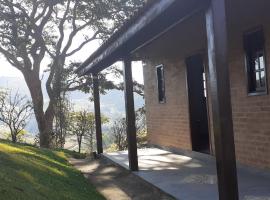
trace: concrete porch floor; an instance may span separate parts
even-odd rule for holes
[[[140,171],[133,173],[179,200],[218,200],[218,191],[217,182],[215,161],[213,157],[206,155],[194,153],[190,156],[177,154],[167,151],[155,148],[139,149],[138,152],[138,158]],[[242,166],[238,166],[238,180],[240,200],[270,200],[270,173],[265,171],[261,171],[254,169],[250,169]],[[124,152],[105,153],[104,156],[118,164],[128,169],[128,156],[127,151],[122,151]]]

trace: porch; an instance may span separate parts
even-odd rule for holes
[[[242,94],[234,108],[241,106],[243,99],[247,97],[245,85],[238,91],[234,91],[230,84],[231,77],[238,81],[234,88],[239,89],[239,74],[244,72],[245,62],[245,53],[243,52],[241,40],[243,32],[262,24],[267,28],[269,19],[268,15],[269,1],[264,0],[260,2],[241,0],[237,1],[229,0],[160,0],[156,1],[150,1],[126,23],[76,70],[77,75],[92,75],[95,108],[97,149],[98,154],[103,154],[99,85],[99,73],[117,61],[123,61],[123,67],[128,153],[106,154],[112,159],[116,159],[116,163],[128,164],[130,170],[159,186],[181,195],[179,199],[210,199],[231,200],[239,200],[235,150],[235,141],[242,144],[243,149],[236,148],[242,155],[247,164],[252,160],[254,166],[261,161],[266,168],[268,164],[268,143],[268,128],[263,135],[258,137],[266,148],[260,148],[259,153],[250,154],[255,144],[259,147],[260,143],[251,141],[248,134],[257,133],[259,128],[257,115],[254,115],[254,121],[240,121],[240,127],[235,126],[231,99]],[[213,159],[209,163],[191,156],[178,158],[176,154],[161,155],[151,152],[145,155],[139,151],[139,160],[137,154],[137,146],[132,73],[132,61],[142,60],[146,63],[144,67],[145,71],[149,70],[148,76],[145,76],[146,106],[148,134],[156,134],[151,136],[148,143],[197,151],[197,145],[190,139],[194,139],[191,128],[197,133],[206,133],[195,129],[202,127],[202,119],[192,119],[195,125],[191,127],[191,109],[189,105],[198,105],[190,102],[190,92],[198,94],[195,87],[187,92],[186,69],[189,59],[192,55],[199,55],[203,58],[199,65],[195,62],[190,62],[197,66],[204,67],[206,78],[205,83],[209,106],[208,124],[210,129],[211,141],[197,138],[194,141],[208,141],[212,143],[211,153],[216,155],[217,165],[214,164]],[[269,195],[265,196],[270,184],[269,179],[262,178],[258,172],[241,169],[237,171],[240,179],[240,199],[269,200]],[[170,76],[165,80],[164,75],[157,80],[158,71],[152,70],[161,65],[166,65],[166,71]],[[250,115],[248,102],[239,115]],[[191,77],[189,83],[194,83],[197,79],[194,72],[203,73],[203,70],[192,70],[195,77]],[[245,123],[254,125],[255,130],[248,131]],[[194,111],[202,111],[207,114],[206,110],[195,107]],[[167,95],[165,99],[165,84],[168,80],[166,89]],[[162,139],[159,133],[167,133]],[[199,145],[201,150],[205,151],[204,145]],[[230,66],[234,73],[230,76]],[[158,87],[159,82],[163,82],[162,87]],[[156,96],[164,96],[161,101]],[[142,166],[142,158],[147,160]],[[163,67],[159,74],[165,73]],[[257,105],[258,100],[251,104]],[[233,90],[235,96],[230,96]],[[270,105],[267,100],[264,105]],[[268,127],[265,122],[262,127]],[[202,116],[197,112],[195,116]],[[173,127],[172,132],[167,129]],[[239,129],[243,132],[239,135]],[[154,112],[150,113],[152,107]],[[264,116],[269,116],[267,112]],[[255,158],[260,158],[259,162]],[[141,172],[136,172],[140,168]],[[185,113],[185,116],[179,114]],[[160,93],[164,95],[156,95]]]
[[[138,149],[138,157],[139,171],[133,173],[153,185],[177,199],[184,200],[218,200],[218,191],[215,160],[214,157],[204,154],[182,151],[184,152],[172,153],[172,152],[155,148]],[[238,171],[239,200],[270,200],[270,173],[267,171],[262,171],[255,169],[253,169],[238,165],[237,169]],[[128,151],[122,151],[124,152],[104,153],[105,157],[111,160],[124,168],[129,169]]]

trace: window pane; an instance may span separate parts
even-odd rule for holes
[[[265,79],[265,71],[261,71],[261,79]]]
[[[261,87],[266,87],[266,82],[265,71],[262,71],[261,74]]]
[[[258,57],[253,58],[255,59],[254,64],[255,62],[255,70],[259,70],[260,68],[260,62]]]
[[[263,55],[261,54],[259,58],[260,67],[261,69],[265,69],[265,64]]]
[[[204,97],[207,98],[207,92],[206,79],[206,74],[204,71],[202,75],[203,75],[203,81],[204,93]]]
[[[258,31],[253,31],[248,33],[244,35],[244,45],[246,54],[247,68],[248,87],[249,93],[260,92],[266,92],[267,90],[266,77],[265,70],[266,72],[266,66],[264,56],[264,43],[265,43],[263,30],[261,29],[256,30]]]
[[[204,93],[204,97],[207,98],[207,92],[205,88]]]
[[[260,81],[260,72],[256,72],[256,88],[260,88],[261,87],[260,84],[261,86]]]
[[[156,68],[157,72],[157,79],[158,95],[159,101],[160,103],[164,103],[165,101],[165,85],[164,74],[164,70],[163,66],[159,66]]]

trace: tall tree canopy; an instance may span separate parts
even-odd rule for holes
[[[35,115],[40,133],[40,145],[43,147],[49,147],[56,102],[63,88],[61,83],[67,60],[76,53],[81,50],[84,46],[92,41],[99,39],[105,39],[117,29],[127,17],[133,13],[136,9],[142,5],[143,0],[0,0],[0,51],[11,65],[21,71],[29,88],[33,103]],[[44,108],[44,98],[42,90],[40,77],[42,65],[46,64],[44,57],[49,60],[48,72],[49,74],[46,83],[47,92],[50,100],[47,108]],[[88,76],[83,79],[78,79],[70,84],[64,89],[68,91],[78,89],[77,82],[84,86],[91,84],[91,80]],[[85,39],[81,43],[77,38],[79,35]],[[74,44],[74,40],[76,40],[76,47]]]

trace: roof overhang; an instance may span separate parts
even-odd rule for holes
[[[182,22],[191,16],[200,11],[207,8],[209,5],[210,0],[156,0],[139,12],[122,27],[106,42],[83,63],[76,71],[79,75],[85,75],[91,73],[97,73],[108,67],[117,61],[121,60],[152,41],[156,39],[168,30],[178,24]]]

